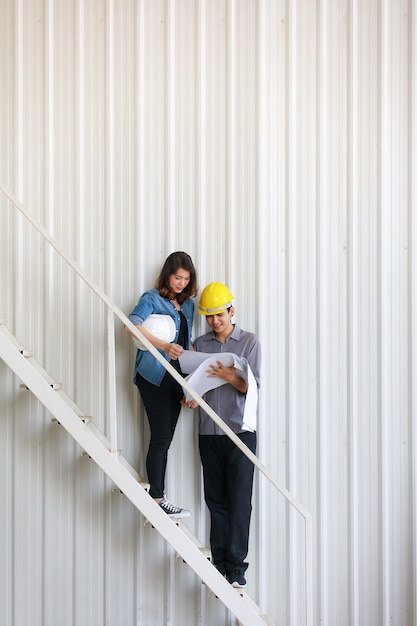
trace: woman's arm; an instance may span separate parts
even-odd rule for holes
[[[154,335],[144,327],[140,325],[135,325],[136,329],[149,340],[152,345],[156,348],[168,354],[170,359],[177,359],[183,353],[183,349],[180,345],[173,343],[166,342],[160,339]],[[133,338],[134,336],[131,330],[125,325],[125,329]]]

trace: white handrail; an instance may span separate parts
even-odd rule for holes
[[[0,181],[0,188],[13,204],[71,267],[76,273],[122,322],[126,326],[130,329],[133,335],[143,343],[152,354],[174,378],[191,396],[236,445],[266,477],[297,511],[305,519],[305,545],[306,609],[306,626],[313,626],[313,557],[312,542],[313,538],[312,525],[312,516],[273,475],[269,470],[258,458],[237,436],[207,403],[171,365],[136,327],[132,323],[128,318],[111,300],[107,295],[65,251],[62,247],[49,233],[44,227],[35,220],[11,191]]]

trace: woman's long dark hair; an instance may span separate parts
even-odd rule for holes
[[[190,297],[196,297],[198,290],[197,275],[191,258],[186,252],[178,251],[170,254],[167,258],[163,266],[155,285],[162,297],[169,299],[176,298],[179,304],[181,304]],[[190,280],[186,287],[179,295],[172,292],[169,286],[169,277],[177,272],[180,268],[190,273]]]

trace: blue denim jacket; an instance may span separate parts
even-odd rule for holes
[[[145,320],[152,314],[163,314],[168,315],[174,320],[176,328],[176,335],[173,343],[177,342],[180,326],[180,316],[173,303],[169,300],[161,297],[157,289],[152,289],[143,293],[140,298],[137,305],[129,316],[129,320],[135,325],[142,325]],[[137,373],[153,384],[159,386],[166,371],[162,364],[161,365],[149,351],[139,350],[137,352],[134,373],[134,382]],[[187,349],[191,343],[194,308],[194,302],[190,297],[181,305],[181,310],[186,318],[188,329],[188,342]],[[166,360],[170,361],[170,359],[164,351],[159,350]]]

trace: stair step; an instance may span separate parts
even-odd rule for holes
[[[86,424],[92,420],[92,417],[90,416],[83,415],[79,415],[80,419]],[[51,420],[52,423],[55,423],[60,424],[59,420],[55,417],[52,417]]]
[[[89,422],[92,418],[90,415],[86,415],[81,409],[73,400],[64,390],[62,386],[58,391],[59,394],[77,415],[85,422]]]
[[[24,356],[25,356],[28,361],[37,372],[51,385],[53,389],[58,390],[62,389],[62,383],[55,381],[32,355],[31,351],[27,350],[20,345],[17,346],[17,350]],[[21,388],[27,388],[26,385],[20,385]]]
[[[19,350],[19,351],[22,355],[26,357],[30,357],[34,355],[33,354],[31,350],[28,350],[22,346],[21,346]]]
[[[173,523],[178,527],[182,527],[183,518],[178,518],[172,515],[168,516]],[[155,527],[146,517],[144,521],[144,525],[145,527],[148,523],[152,528],[156,528]],[[179,556],[177,552],[176,557],[176,558],[180,559],[181,557]]]
[[[184,533],[187,537],[199,550],[211,563],[211,549],[203,545],[197,538],[188,528],[187,526],[183,525],[182,529]],[[176,558],[181,558],[179,554],[176,554]]]
[[[210,561],[211,561],[211,549],[208,547],[201,547],[200,550],[203,555]]]
[[[62,389],[62,383],[58,383],[52,380],[51,380],[49,381],[48,381],[50,385],[54,390],[58,390]],[[28,387],[23,383],[19,385],[19,388],[29,390],[29,387]]]
[[[137,481],[141,485],[144,490],[149,491],[150,486],[148,481],[145,480],[134,468],[125,457],[121,455],[119,458],[119,462]]]

